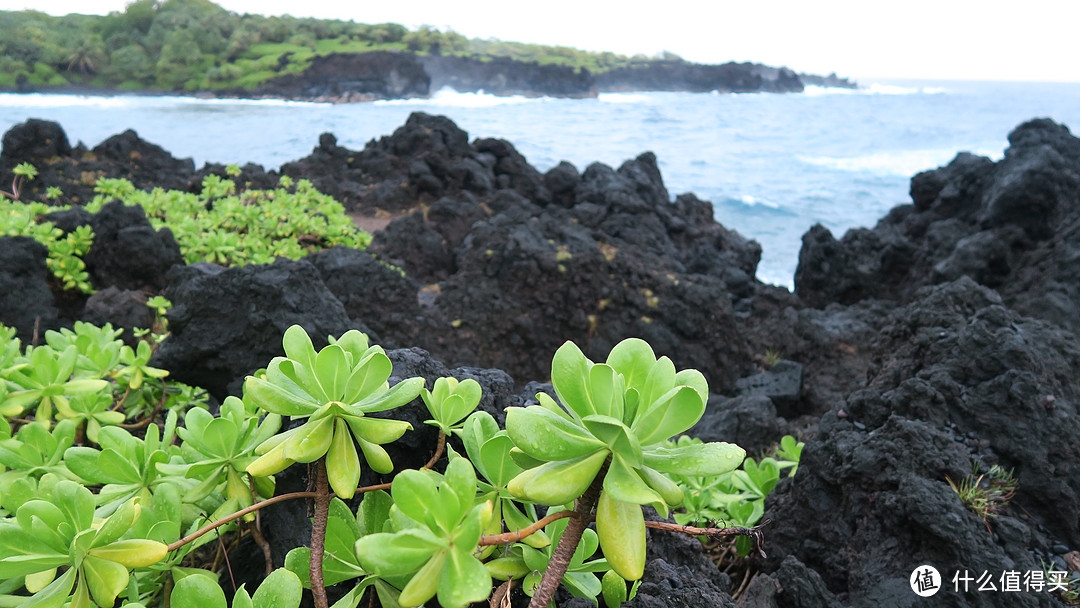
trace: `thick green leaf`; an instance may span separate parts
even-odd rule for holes
[[[14,555],[0,559],[0,579],[7,579],[16,578],[62,566],[69,563],[68,555],[53,553],[31,553],[24,555]]]
[[[77,570],[69,568],[66,572],[28,600],[19,604],[19,608],[61,608],[71,594],[71,590],[75,586]],[[86,594],[85,585],[81,585],[83,594]]]
[[[266,577],[256,591],[253,597],[254,608],[297,608],[301,602],[303,589],[300,579],[292,572],[283,568],[279,568]]]
[[[391,490],[391,494],[396,505],[402,512],[414,520],[432,525],[434,523],[432,511],[429,506],[438,504],[438,491],[434,480],[427,475],[416,470],[406,470],[399,473],[395,478]]]
[[[251,598],[246,589],[245,584],[241,584],[232,598],[231,608],[255,608]]]
[[[98,547],[112,543],[128,532],[141,513],[136,499],[132,499],[120,506],[99,528],[94,539],[94,546]]]
[[[347,423],[355,436],[377,444],[385,444],[397,440],[407,431],[412,429],[411,424],[401,420],[366,417],[346,416],[342,417]]]
[[[582,495],[594,479],[608,456],[608,451],[603,449],[591,454],[570,460],[547,463],[537,469],[535,474],[524,485],[524,495],[528,500],[550,506],[563,505]]]
[[[651,468],[643,466],[635,470],[647,485],[659,494],[669,506],[677,506],[682,503],[684,496],[684,492],[681,486],[676,483],[665,475]]]
[[[129,539],[117,541],[104,546],[91,549],[88,555],[116,562],[128,568],[141,568],[157,563],[166,557],[168,552],[166,544],[141,538],[139,539]]]
[[[316,354],[313,344],[308,334],[304,328],[299,325],[292,325],[284,333],[282,341],[283,347],[287,357],[301,363],[310,369],[314,369]]]
[[[202,608],[227,608],[225,595],[219,584],[211,578],[201,575],[191,575],[177,581],[170,596],[170,602],[172,606],[188,606]]]
[[[449,558],[442,571],[438,586],[438,596],[439,604],[445,608],[461,608],[469,604],[484,600],[491,594],[492,580],[490,575],[484,565],[467,550],[455,546],[449,550]]]
[[[614,498],[606,491],[601,492],[596,511],[596,530],[600,545],[609,564],[625,580],[638,580],[642,577],[646,556],[646,534],[642,509],[638,504],[621,501]]]
[[[89,555],[83,561],[81,569],[91,595],[96,603],[102,606],[113,606],[117,595],[128,585],[129,575],[127,568],[115,562]]]
[[[341,347],[331,344],[321,350],[317,355],[315,368],[317,379],[329,401],[340,401],[344,399],[346,392],[346,385],[351,371],[347,364],[345,353]]]
[[[704,413],[706,402],[694,388],[687,386],[673,389],[673,393],[666,394],[660,399],[640,412],[632,427],[642,445],[649,445],[661,442],[692,427]]]
[[[585,416],[582,420],[587,430],[594,436],[605,443],[612,452],[621,456],[632,466],[640,466],[642,455],[641,447],[634,433],[620,420],[613,417],[598,415]]]
[[[639,413],[650,406],[658,399],[672,389],[675,385],[676,370],[672,362],[665,356],[658,359],[653,365],[640,392]]]
[[[334,493],[345,499],[351,499],[356,491],[361,472],[361,467],[359,459],[349,427],[342,418],[335,418],[334,423],[334,431],[332,440],[326,455],[326,466],[329,483]]]
[[[552,383],[562,403],[579,417],[595,413],[590,406],[587,383],[590,368],[592,364],[572,341],[567,341],[558,349],[553,358],[551,375]]]
[[[289,459],[303,463],[313,462],[325,454],[329,448],[334,435],[334,417],[327,416],[305,423],[299,432],[284,443],[284,456]]]
[[[459,518],[471,507],[477,491],[477,480],[473,466],[467,459],[461,458],[450,462],[446,468],[444,475],[443,488],[451,490],[458,498],[463,508],[454,517]]]
[[[527,454],[542,461],[558,461],[576,458],[606,447],[604,443],[594,437],[583,428],[563,418],[541,406],[530,406],[525,408],[512,407],[507,409],[506,422],[507,433],[514,442],[516,446]]]
[[[370,354],[362,362],[357,362],[349,377],[345,388],[343,402],[353,404],[367,399],[382,392],[387,381],[392,372],[392,363],[384,353],[376,351]]]
[[[440,576],[448,557],[449,549],[442,549],[437,552],[417,571],[403,588],[398,598],[399,605],[410,608],[422,605],[436,594],[440,580]]]
[[[604,480],[604,491],[612,498],[620,501],[637,504],[651,504],[660,511],[667,511],[663,498],[645,483],[637,472],[619,455],[615,453]]]
[[[406,575],[416,571],[426,564],[433,554],[448,547],[446,542],[436,537],[426,528],[412,528],[392,534],[388,533],[378,533],[362,537],[356,544],[356,553],[364,569],[384,577]]]
[[[359,437],[356,442],[359,444],[364,455],[365,461],[372,470],[381,474],[390,474],[393,470],[393,463],[387,451],[379,445],[368,441]]]
[[[369,413],[385,411],[399,407],[408,403],[418,396],[424,385],[424,378],[414,377],[402,381],[383,392],[378,392],[355,403],[349,404],[360,410]]]
[[[480,448],[478,455],[470,454],[477,466],[489,482],[496,487],[505,487],[509,480],[524,470],[514,462],[510,455],[510,451],[515,445],[507,434],[498,434],[485,441]]]
[[[614,369],[607,364],[597,364],[592,366],[589,371],[588,388],[592,412],[594,414],[613,417],[621,420],[623,412],[623,386]]]
[[[655,354],[648,343],[638,338],[627,338],[620,342],[611,349],[606,361],[616,372],[623,375],[628,388],[642,389],[649,373],[656,361]]]
[[[672,473],[688,476],[716,476],[735,470],[745,459],[745,450],[736,445],[724,442],[711,442],[703,444],[694,444],[670,448],[656,448],[644,451],[644,464],[663,473]]]
[[[382,532],[385,523],[389,518],[389,512],[393,501],[390,495],[383,490],[373,491],[365,494],[357,515],[357,520],[362,534],[370,534]]]
[[[627,592],[626,581],[615,572],[610,570],[602,577],[602,593],[605,605],[609,608],[618,608],[628,599]]]
[[[305,392],[300,391],[298,387],[295,393],[280,385],[272,383],[263,379],[250,376],[245,379],[243,388],[245,399],[250,399],[260,407],[275,414],[298,417],[309,416],[321,405]]]
[[[64,512],[69,522],[73,524],[75,530],[85,530],[91,527],[93,519],[94,507],[94,496],[87,488],[73,481],[64,480],[57,483],[53,490],[53,503]]]
[[[369,339],[367,335],[355,329],[348,331],[339,338],[330,337],[330,343],[339,345],[351,358],[354,367],[369,349]]]

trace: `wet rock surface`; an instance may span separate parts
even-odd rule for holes
[[[711,205],[690,194],[671,197],[650,152],[614,167],[563,163],[541,175],[505,140],[474,139],[447,119],[415,113],[403,127],[355,152],[324,133],[311,156],[284,166],[281,173],[311,180],[358,213],[395,218],[365,252],[334,248],[292,261],[240,268],[176,264],[166,238],[134,216],[107,228],[122,208],[90,214],[76,210],[49,215],[64,232],[89,222],[118,244],[125,229],[136,232],[138,246],[105,248],[92,273],[100,292],[72,305],[45,272],[45,249],[23,238],[0,238],[0,319],[30,337],[37,316],[56,326],[94,318],[137,327],[139,311],[130,301],[162,291],[175,304],[168,317],[171,333],[151,363],[220,397],[237,391],[244,376],[280,354],[281,333],[294,322],[303,325],[318,344],[353,327],[369,332],[390,349],[395,381],[409,376],[476,378],[486,391],[481,408],[502,420],[504,407],[528,404],[548,379],[551,355],[570,338],[597,360],[625,336],[643,337],[680,367],[702,369],[714,394],[694,433],[710,440],[735,441],[755,453],[796,432],[806,441],[798,474],[781,480],[767,502],[766,558],[747,561],[758,576],[739,590],[687,538],[650,531],[650,561],[635,606],[915,606],[908,579],[915,566],[932,563],[947,580],[934,601],[947,606],[1060,606],[1050,593],[953,592],[952,574],[1066,568],[1065,555],[1080,548],[1080,378],[1079,304],[1080,141],[1049,120],[1030,121],[1013,131],[1005,158],[997,162],[967,154],[912,179],[912,204],[892,209],[875,228],[852,231],[838,240],[819,226],[805,234],[795,295],[755,280],[759,245],[714,222]],[[81,170],[134,176],[137,186],[191,187],[200,175],[223,172],[219,165],[190,171],[163,158],[143,165],[174,168],[171,177],[140,173],[119,160],[128,149],[152,159],[157,153],[126,137],[92,160],[48,124],[21,125],[0,156],[0,175],[21,158],[50,158],[42,172],[48,182],[78,195]],[[976,516],[948,484],[995,465],[1012,470],[1019,485],[997,517]],[[432,453],[435,434],[418,400],[398,411],[417,430],[388,447],[399,466],[420,466]],[[301,541],[305,516],[299,503],[264,517],[277,558]],[[274,184],[279,173],[249,164],[241,175]],[[280,488],[304,489],[304,470],[282,478]],[[118,257],[149,260],[146,270]],[[560,605],[584,605],[560,596]]]

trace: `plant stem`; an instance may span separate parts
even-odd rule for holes
[[[584,531],[592,519],[592,514],[599,497],[607,470],[606,462],[585,493],[575,501],[575,508],[543,575],[540,584],[534,593],[528,608],[547,608],[563,578]]]
[[[329,507],[331,497],[325,462],[325,457],[320,457],[316,464],[316,490],[314,500],[315,508],[312,527],[309,573],[315,608],[328,608],[328,601],[325,590],[322,565],[325,549],[325,539]]]
[[[233,521],[250,513],[279,502],[297,498],[312,498],[316,496],[316,492],[294,492],[273,497],[259,502],[216,521],[208,524],[191,534],[167,546],[169,552],[176,550],[189,543],[197,539],[208,532]]]
[[[446,439],[445,431],[441,429],[439,431],[436,451],[429,461],[421,468],[425,469],[431,469],[442,455],[445,449]]]
[[[315,498],[318,494],[314,491],[301,491],[280,495],[261,501],[206,525],[195,532],[167,546],[168,551],[176,550],[206,533],[246,515],[276,503],[297,498]],[[356,493],[360,494],[371,491],[390,489],[392,483],[386,483],[358,488]],[[23,423],[31,423],[34,421],[26,420]]]
[[[523,529],[499,534],[494,534],[481,536],[477,546],[485,546],[503,544],[507,544],[520,541],[553,522],[563,518],[574,517],[578,514],[574,511],[565,510],[552,514],[548,515],[535,523]]]

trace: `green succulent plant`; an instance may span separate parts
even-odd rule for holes
[[[101,429],[99,436],[101,450],[83,446],[77,446],[66,449],[64,461],[70,471],[88,483],[102,486],[94,498],[98,506],[97,516],[108,516],[122,504],[137,496],[145,502],[149,501],[152,493],[160,484],[172,484],[183,490],[195,483],[181,477],[165,475],[158,468],[159,464],[168,463],[171,458],[171,444],[175,435],[176,415],[170,412],[163,432],[156,424],[149,424],[143,438],[136,437],[120,427],[105,427]]]
[[[114,374],[117,379],[133,390],[141,388],[146,378],[163,378],[168,375],[168,371],[149,366],[149,361],[153,354],[150,344],[144,341],[140,341],[136,350],[126,345],[121,348],[120,361],[123,365]]]
[[[668,507],[682,503],[683,490],[665,474],[675,472],[698,475],[718,475],[733,470],[744,459],[745,451],[737,446],[721,442],[670,448],[663,441],[692,427],[702,415],[708,395],[707,381],[696,369],[677,372],[668,357],[657,358],[648,344],[639,339],[627,339],[614,346],[605,363],[594,364],[570,341],[559,348],[552,361],[552,382],[562,405],[543,392],[537,395],[540,405],[508,409],[505,429],[517,448],[513,453],[524,470],[507,485],[510,492],[519,498],[547,505],[562,505],[582,495],[604,470],[596,514],[596,529],[600,544],[611,566],[622,578],[633,581],[641,577],[645,561],[645,525],[640,505],[649,504],[665,515]]]
[[[11,417],[18,415],[28,408],[35,408],[35,422],[47,426],[51,424],[54,404],[68,405],[68,399],[75,394],[100,391],[108,388],[108,381],[98,378],[72,378],[79,354],[76,347],[72,344],[60,352],[47,345],[27,348],[26,363],[6,370],[5,375],[13,389],[0,404],[0,414]]]
[[[429,391],[425,388],[421,393],[422,398],[433,418],[424,422],[437,427],[447,434],[460,427],[460,423],[471,413],[475,410],[481,398],[482,390],[479,384],[475,380],[469,379],[463,381],[450,377],[442,377],[435,380],[433,390]]]
[[[264,579],[252,597],[242,584],[238,589],[232,600],[231,608],[298,608],[302,598],[302,585],[297,575],[287,569],[282,568],[276,570]],[[182,578],[177,582],[170,596],[171,605],[204,608],[229,608],[224,592],[217,581],[212,577],[196,574]]]
[[[389,410],[408,403],[418,396],[423,386],[424,378],[410,378],[390,387],[387,381],[392,371],[392,364],[381,347],[370,345],[366,335],[354,329],[316,353],[309,337],[302,327],[294,325],[285,332],[282,343],[287,357],[274,358],[267,368],[265,378],[249,376],[244,385],[244,398],[270,412],[295,418],[307,418],[306,423],[267,439],[255,451],[261,456],[245,469],[256,477],[274,474],[296,462],[309,463],[324,457],[330,486],[339,497],[350,498],[355,494],[361,471],[356,445],[360,448],[369,467],[380,473],[391,473],[394,465],[381,445],[398,439],[412,425],[404,421],[371,417],[366,414]]]
[[[74,329],[62,328],[58,331],[50,330],[45,333],[46,343],[58,352],[62,352],[70,346],[74,346],[78,353],[75,369],[77,374],[84,374],[88,377],[105,378],[120,362],[120,354],[123,343],[119,338],[123,331],[122,329],[115,329],[108,323],[100,327],[81,321],[75,321]]]
[[[384,532],[366,535],[357,541],[356,550],[364,569],[382,577],[412,575],[402,589],[397,602],[406,608],[418,606],[437,596],[439,604],[445,608],[459,608],[487,598],[491,590],[491,575],[473,553],[492,510],[492,503],[475,504],[477,482],[473,466],[463,457],[449,462],[444,477],[428,471],[405,470],[396,475],[391,492],[394,502],[389,514],[399,530],[392,533]]]
[[[76,482],[60,481],[53,489],[50,500],[30,500],[19,506],[15,518],[0,522],[0,579],[22,579],[29,595],[20,606],[60,607],[68,603],[69,608],[111,607],[120,593],[129,585],[129,569],[148,566],[162,560],[168,552],[165,544],[151,540],[124,537],[140,515],[139,499],[130,500],[116,510],[114,514],[97,527],[94,521],[94,497],[90,491]]]
[[[500,534],[504,527],[508,530],[518,530],[526,528],[538,520],[534,504],[518,502],[511,494],[507,486],[511,480],[524,470],[509,456],[514,444],[505,431],[501,430],[493,417],[488,413],[480,411],[469,416],[460,432],[462,442],[467,456],[484,481],[478,481],[479,495],[477,501],[491,501],[493,505],[493,516],[485,534]],[[523,539],[524,543],[535,548],[542,548],[551,544],[550,537],[542,529]],[[494,551],[495,545],[485,549],[483,556]],[[450,459],[459,456],[450,448]]]
[[[188,410],[184,428],[177,428],[177,435],[183,440],[182,455],[189,464],[179,466],[175,471],[200,482],[184,494],[184,501],[193,503],[202,500],[224,485],[225,501],[219,509],[226,514],[251,506],[255,501],[255,493],[267,498],[273,494],[273,478],[256,476],[251,482],[245,469],[257,458],[254,454],[254,449],[275,434],[281,427],[281,416],[269,413],[261,422],[255,412],[250,412],[238,397],[230,396],[221,404],[218,417],[212,416],[208,411],[198,408]],[[253,482],[255,486],[254,494],[251,486]]]

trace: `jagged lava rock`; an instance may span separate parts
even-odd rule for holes
[[[874,347],[876,353],[867,384],[822,418],[817,436],[807,441],[797,478],[781,480],[765,514],[776,522],[769,535],[772,568],[791,554],[818,573],[832,590],[854,606],[872,606],[905,596],[908,576],[918,564],[933,563],[941,572],[974,571],[1039,570],[1039,559],[1061,542],[1075,547],[1080,541],[1080,429],[1074,373],[1080,363],[1080,346],[1073,335],[1043,321],[1022,317],[1006,308],[997,294],[967,278],[919,291],[913,304],[898,310]],[[946,479],[958,480],[970,471],[972,459],[1013,469],[1020,484],[1008,510],[988,524],[964,507]],[[940,594],[948,606],[1048,606],[1053,604],[1046,594],[954,593],[950,584]]]
[[[46,265],[47,248],[29,237],[17,236],[13,237],[1,236],[0,241],[0,299],[0,323],[17,329],[17,335],[24,344],[30,344],[34,338],[36,328],[39,341],[43,338],[45,330],[58,328],[58,313],[48,281],[51,274]]]
[[[100,211],[91,218],[90,225],[94,232],[93,245],[84,257],[88,272],[95,286],[156,292],[164,287],[165,276],[169,269],[184,262],[178,245],[169,228],[156,230],[151,226],[142,207],[137,205],[127,206],[117,199],[101,207]]]
[[[1075,280],[1080,267],[1080,143],[1065,127],[1044,118],[1020,124],[1009,136],[1010,146],[999,163],[963,152],[945,167],[917,174],[911,181],[912,204],[895,208],[872,229],[849,230],[839,242],[824,228],[816,225],[805,235],[795,280],[797,294],[810,306],[821,307],[831,302],[849,304],[868,298],[884,298],[907,302],[918,288],[967,276],[999,291],[1008,305],[1025,314],[1052,320],[1076,331],[1080,326],[1080,285]]]
[[[0,182],[11,183],[11,168],[22,162],[30,162],[40,171],[35,179],[24,183],[22,200],[43,200],[47,187],[59,187],[63,194],[58,203],[83,205],[94,197],[94,182],[101,177],[130,179],[137,188],[160,188],[187,190],[192,187],[194,164],[191,159],[177,159],[158,146],[143,140],[132,129],[111,137],[90,151],[81,143],[72,148],[60,124],[50,121],[31,119],[12,127],[3,137],[3,149],[0,153]]]
[[[156,353],[152,364],[171,370],[171,378],[203,387],[220,400],[227,394],[239,394],[240,383],[246,375],[267,365],[274,356],[283,356],[282,335],[291,326],[298,323],[312,336],[317,348],[326,344],[328,335],[339,335],[352,328],[367,329],[350,320],[341,303],[324,284],[318,270],[308,262],[280,259],[272,264],[229,268],[203,263],[177,268],[170,273],[165,295],[173,304],[167,315],[171,333]]]

